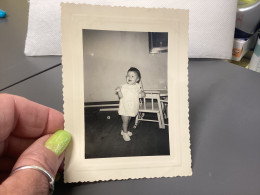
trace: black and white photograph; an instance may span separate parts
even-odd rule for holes
[[[71,133],[73,142],[69,145],[65,158],[65,167],[64,182],[88,182],[144,178],[156,178],[165,177],[188,176],[192,174],[189,132],[188,81],[188,10],[137,8],[66,4],[62,4],[61,24],[62,30],[62,40],[63,90],[65,129]]]
[[[96,158],[143,156],[170,155],[167,107],[168,109],[168,93],[167,88],[168,84],[167,73],[167,56],[168,32],[146,32],[118,31],[94,30],[84,29],[83,32],[84,80],[84,101],[85,123],[85,159]]]

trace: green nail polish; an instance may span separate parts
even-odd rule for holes
[[[58,157],[67,147],[70,142],[71,138],[70,134],[67,132],[63,130],[59,130],[56,132],[46,141],[45,146],[47,148],[54,152]]]

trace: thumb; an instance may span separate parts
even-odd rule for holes
[[[21,154],[21,155],[14,166],[13,170],[19,167],[24,166],[28,166],[33,165],[41,167],[47,171],[51,175],[55,178],[57,171],[63,160],[64,156],[64,151],[68,145],[71,139],[71,137],[69,133],[63,130],[59,130],[51,136],[50,135],[46,135],[42,137],[37,140]],[[15,172],[2,183],[3,188],[4,186],[5,194],[48,194],[50,186],[49,183],[49,179],[43,172],[33,169],[26,169]]]

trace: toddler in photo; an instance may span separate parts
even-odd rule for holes
[[[126,83],[116,88],[116,92],[118,95],[120,100],[119,104],[119,108],[118,112],[122,119],[122,125],[121,136],[122,134],[124,140],[127,141],[131,141],[130,137],[132,134],[132,132],[128,131],[128,127],[131,117],[135,117],[138,113],[139,107],[139,98],[141,98],[145,96],[142,86],[140,83],[141,81],[141,76],[140,71],[136,68],[132,67],[127,71],[126,82]]]

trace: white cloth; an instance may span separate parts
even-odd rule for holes
[[[165,8],[186,9],[190,9],[189,42],[189,52],[188,54],[190,58],[219,58],[230,59],[232,55],[233,38],[235,26],[237,0],[163,0],[161,1],[155,0],[79,0],[30,0],[28,27],[25,48],[25,55],[29,56],[46,55],[61,55],[61,43],[60,20],[61,11],[60,6],[60,2],[85,3],[96,5],[104,5],[119,6],[134,7],[157,8]]]
[[[119,115],[135,117],[137,115],[139,108],[139,95],[141,91],[140,85],[138,84],[133,85],[127,84],[123,84],[121,87],[121,91],[123,95],[123,98],[120,99],[118,114],[119,112]]]

